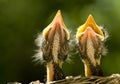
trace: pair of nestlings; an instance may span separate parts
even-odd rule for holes
[[[67,28],[64,23],[60,10],[59,9],[55,17],[51,23],[44,29],[42,33],[43,41],[40,47],[40,49],[42,52],[42,57],[46,65],[47,71],[47,82],[53,81],[56,80],[64,79],[65,78],[64,74],[62,70],[62,66],[68,55],[69,51],[69,46],[70,34]],[[104,46],[104,42],[106,38],[107,37],[105,32],[101,27],[96,24],[92,15],[89,15],[88,19],[87,20],[83,25],[78,28],[76,35],[76,39],[77,51],[79,51],[80,56],[84,64],[85,70],[85,76],[93,76],[91,75],[98,76],[103,76],[103,73],[100,67],[100,62],[101,56],[103,53],[105,49]],[[39,36],[38,38],[40,38]]]

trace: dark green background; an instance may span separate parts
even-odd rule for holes
[[[120,73],[120,1],[118,0],[65,0],[0,0],[0,84],[2,84],[6,83],[10,81],[18,81],[23,83],[26,84],[34,80],[39,80],[44,81],[46,72],[44,66],[40,64],[36,64],[36,63],[32,61],[32,57],[35,53],[35,51],[37,48],[34,41],[37,36],[37,34],[43,30],[52,20],[56,13],[58,9],[61,9],[64,20],[67,27],[71,30],[72,34],[75,34],[77,28],[85,22],[89,14],[93,15],[95,19],[97,24],[103,26],[109,33],[109,37],[106,43],[106,46],[108,50],[108,54],[107,55],[102,57],[102,61],[101,65],[105,75],[110,75],[113,73]],[[69,63],[65,63],[63,67],[63,69],[66,75],[71,75],[75,76],[80,74],[84,75],[84,68],[82,63],[78,55],[74,52],[71,57],[73,61]]]

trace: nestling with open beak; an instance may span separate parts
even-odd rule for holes
[[[58,11],[52,22],[44,29],[42,33],[43,41],[40,48],[42,49],[40,49],[42,53],[42,57],[45,63],[47,71],[47,82],[58,80],[64,79],[65,78],[64,74],[62,70],[62,66],[67,57],[69,49],[69,45],[68,44],[70,37],[70,35],[68,30],[64,23],[61,13],[61,12],[59,9]],[[39,36],[38,38],[40,38]]]
[[[86,24],[84,24],[78,28],[76,35],[77,43],[77,48],[78,50],[83,63],[84,63],[85,71],[85,76],[103,76],[103,74],[102,70],[100,66],[101,55],[104,54],[104,53],[106,49],[104,48],[104,44],[105,40],[107,37],[106,31],[101,28],[103,27],[98,26],[95,22],[93,17],[91,16],[93,15],[89,15],[89,16],[86,22],[84,23]]]

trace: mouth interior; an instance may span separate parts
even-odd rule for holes
[[[100,35],[103,36],[103,34],[100,28],[96,26],[94,26],[90,25],[92,26],[87,25],[89,26],[84,25],[80,27],[82,28],[79,29],[79,33],[81,33],[85,31],[88,27],[92,28],[94,31],[95,32]]]

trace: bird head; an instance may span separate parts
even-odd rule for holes
[[[97,25],[93,17],[91,16],[93,15],[89,15],[89,16],[87,20],[83,25],[79,27],[76,34],[76,38],[78,43],[77,43],[80,55],[85,66],[85,74],[86,76],[97,75],[102,75],[102,72],[100,66],[99,67],[100,63],[101,56],[102,54],[104,49],[104,45],[102,44],[104,44],[105,36],[103,29],[99,26]]]

